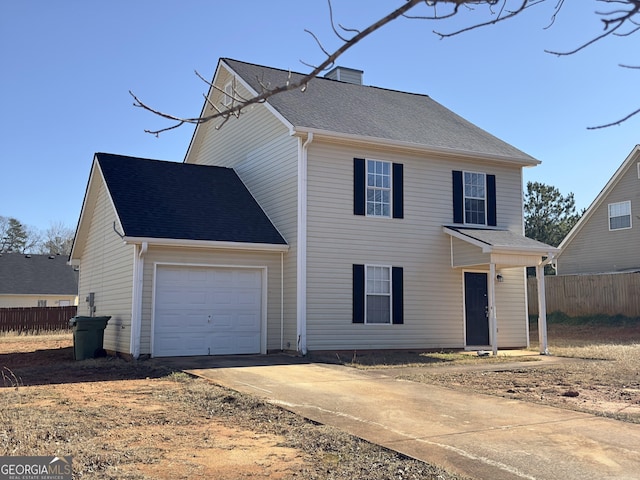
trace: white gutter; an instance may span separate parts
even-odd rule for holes
[[[307,350],[306,298],[307,280],[307,165],[307,158],[308,148],[314,138],[314,134],[310,132],[307,137],[306,141],[302,144],[302,139],[298,136],[298,193],[297,250],[297,351],[306,356]]]
[[[136,237],[124,236],[123,240],[125,244],[138,244],[147,243],[156,246],[187,247],[225,249],[258,251],[287,252],[290,246],[284,244],[274,244],[252,243],[217,241],[201,240],[171,239],[144,237]]]
[[[148,243],[144,242],[139,245],[135,245],[134,254],[133,281],[133,298],[132,307],[130,349],[132,355],[134,359],[138,359],[140,355],[140,343],[142,316],[142,311],[144,264],[144,258],[148,248]]]
[[[368,145],[374,145],[392,147],[398,147],[421,152],[432,153],[478,160],[484,160],[501,163],[516,164],[523,166],[536,166],[542,162],[532,157],[530,159],[498,155],[494,155],[452,148],[444,148],[440,147],[423,145],[410,142],[352,134],[336,132],[306,127],[301,127],[295,126],[293,130],[297,133],[305,133],[328,139],[350,140],[356,142],[366,143]]]

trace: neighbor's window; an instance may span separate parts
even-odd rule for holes
[[[613,203],[608,205],[609,219],[609,229],[614,230],[631,228],[631,201],[626,201],[624,202]]]
[[[366,266],[366,304],[365,323],[372,324],[391,324],[391,268],[384,266]]]
[[[464,206],[465,210],[464,217],[464,222],[469,224],[486,225],[486,192],[485,183],[486,177],[484,173],[464,172]]]
[[[47,301],[46,299],[44,300],[38,300],[37,302],[37,306],[40,307],[46,307],[47,305]]]
[[[390,217],[391,207],[391,163],[382,161],[371,160],[367,160],[367,215],[371,216]]]

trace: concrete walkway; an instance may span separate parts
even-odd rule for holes
[[[337,365],[312,363],[282,355],[261,357],[207,357],[172,359],[173,364],[189,372],[235,390],[256,395],[315,421],[332,426],[377,444],[457,473],[477,479],[505,480],[520,479],[537,480],[640,479],[640,426],[566,410],[470,392],[466,393],[436,386],[397,380],[391,370],[363,371]]]

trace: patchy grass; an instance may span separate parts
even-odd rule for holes
[[[533,354],[515,358],[506,351],[500,352],[496,355],[479,356],[476,351],[470,352],[450,350],[443,350],[438,352],[418,351],[374,351],[326,353],[321,354],[316,353],[309,354],[312,361],[336,363],[361,369],[375,369],[405,367],[431,367],[461,365],[476,365],[497,364],[516,361],[523,362],[530,362],[540,360]]]

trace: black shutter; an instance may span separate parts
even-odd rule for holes
[[[404,322],[403,316],[404,312],[403,305],[403,267],[392,267],[392,314],[393,324],[403,324]]]
[[[364,265],[353,264],[353,319],[353,323],[364,323],[365,301],[365,269]]]
[[[365,215],[366,201],[366,183],[365,160],[363,159],[354,158],[354,215]]]
[[[462,171],[452,171],[453,203],[453,222],[462,224],[464,221],[464,217],[463,178]]]
[[[495,175],[487,175],[486,181],[487,183],[487,224],[490,226],[497,226],[496,201],[496,179]]]
[[[393,199],[392,197],[393,207],[393,218],[404,218],[403,215],[403,164],[392,163],[392,174],[393,180],[392,191]]]

